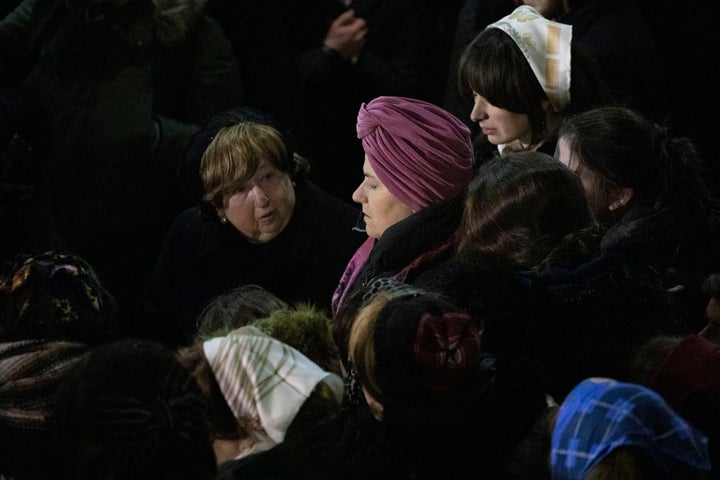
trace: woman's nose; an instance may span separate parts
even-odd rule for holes
[[[265,205],[269,202],[269,198],[263,189],[263,188],[257,185],[253,185],[251,191],[254,201],[257,206],[261,206]]]
[[[362,186],[363,185],[359,185],[355,190],[352,195],[352,200],[357,203],[362,204],[365,200],[366,196],[364,194],[364,190]]]
[[[478,122],[487,118],[487,102],[480,96],[475,97],[473,107],[470,114],[470,117],[473,122]]]

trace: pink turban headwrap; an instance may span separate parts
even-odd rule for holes
[[[472,178],[474,158],[469,128],[456,117],[438,106],[419,100],[401,97],[381,96],[360,107],[357,122],[357,133],[370,164],[379,179],[392,194],[415,211],[449,197],[465,188]]]

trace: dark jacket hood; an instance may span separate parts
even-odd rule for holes
[[[68,0],[68,5],[95,11],[96,15],[111,15],[115,13],[122,16],[133,16],[151,9],[153,18],[156,28],[157,37],[161,44],[170,47],[180,44],[190,36],[199,18],[203,13],[207,0],[132,0],[121,6],[110,6],[111,0]]]

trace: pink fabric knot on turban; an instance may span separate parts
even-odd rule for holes
[[[469,128],[456,117],[440,107],[420,100],[401,97],[381,96],[360,107],[357,122],[357,134],[370,163],[378,178],[390,192],[414,211],[450,197],[465,188],[472,178],[474,160]]]

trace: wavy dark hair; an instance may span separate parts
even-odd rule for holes
[[[598,233],[597,224],[587,203],[583,186],[577,175],[551,156],[537,151],[515,152],[504,158],[492,159],[481,166],[475,178],[468,187],[463,216],[458,232],[457,255],[469,263],[501,266],[511,268],[542,268],[551,261],[560,257],[590,250]]]

